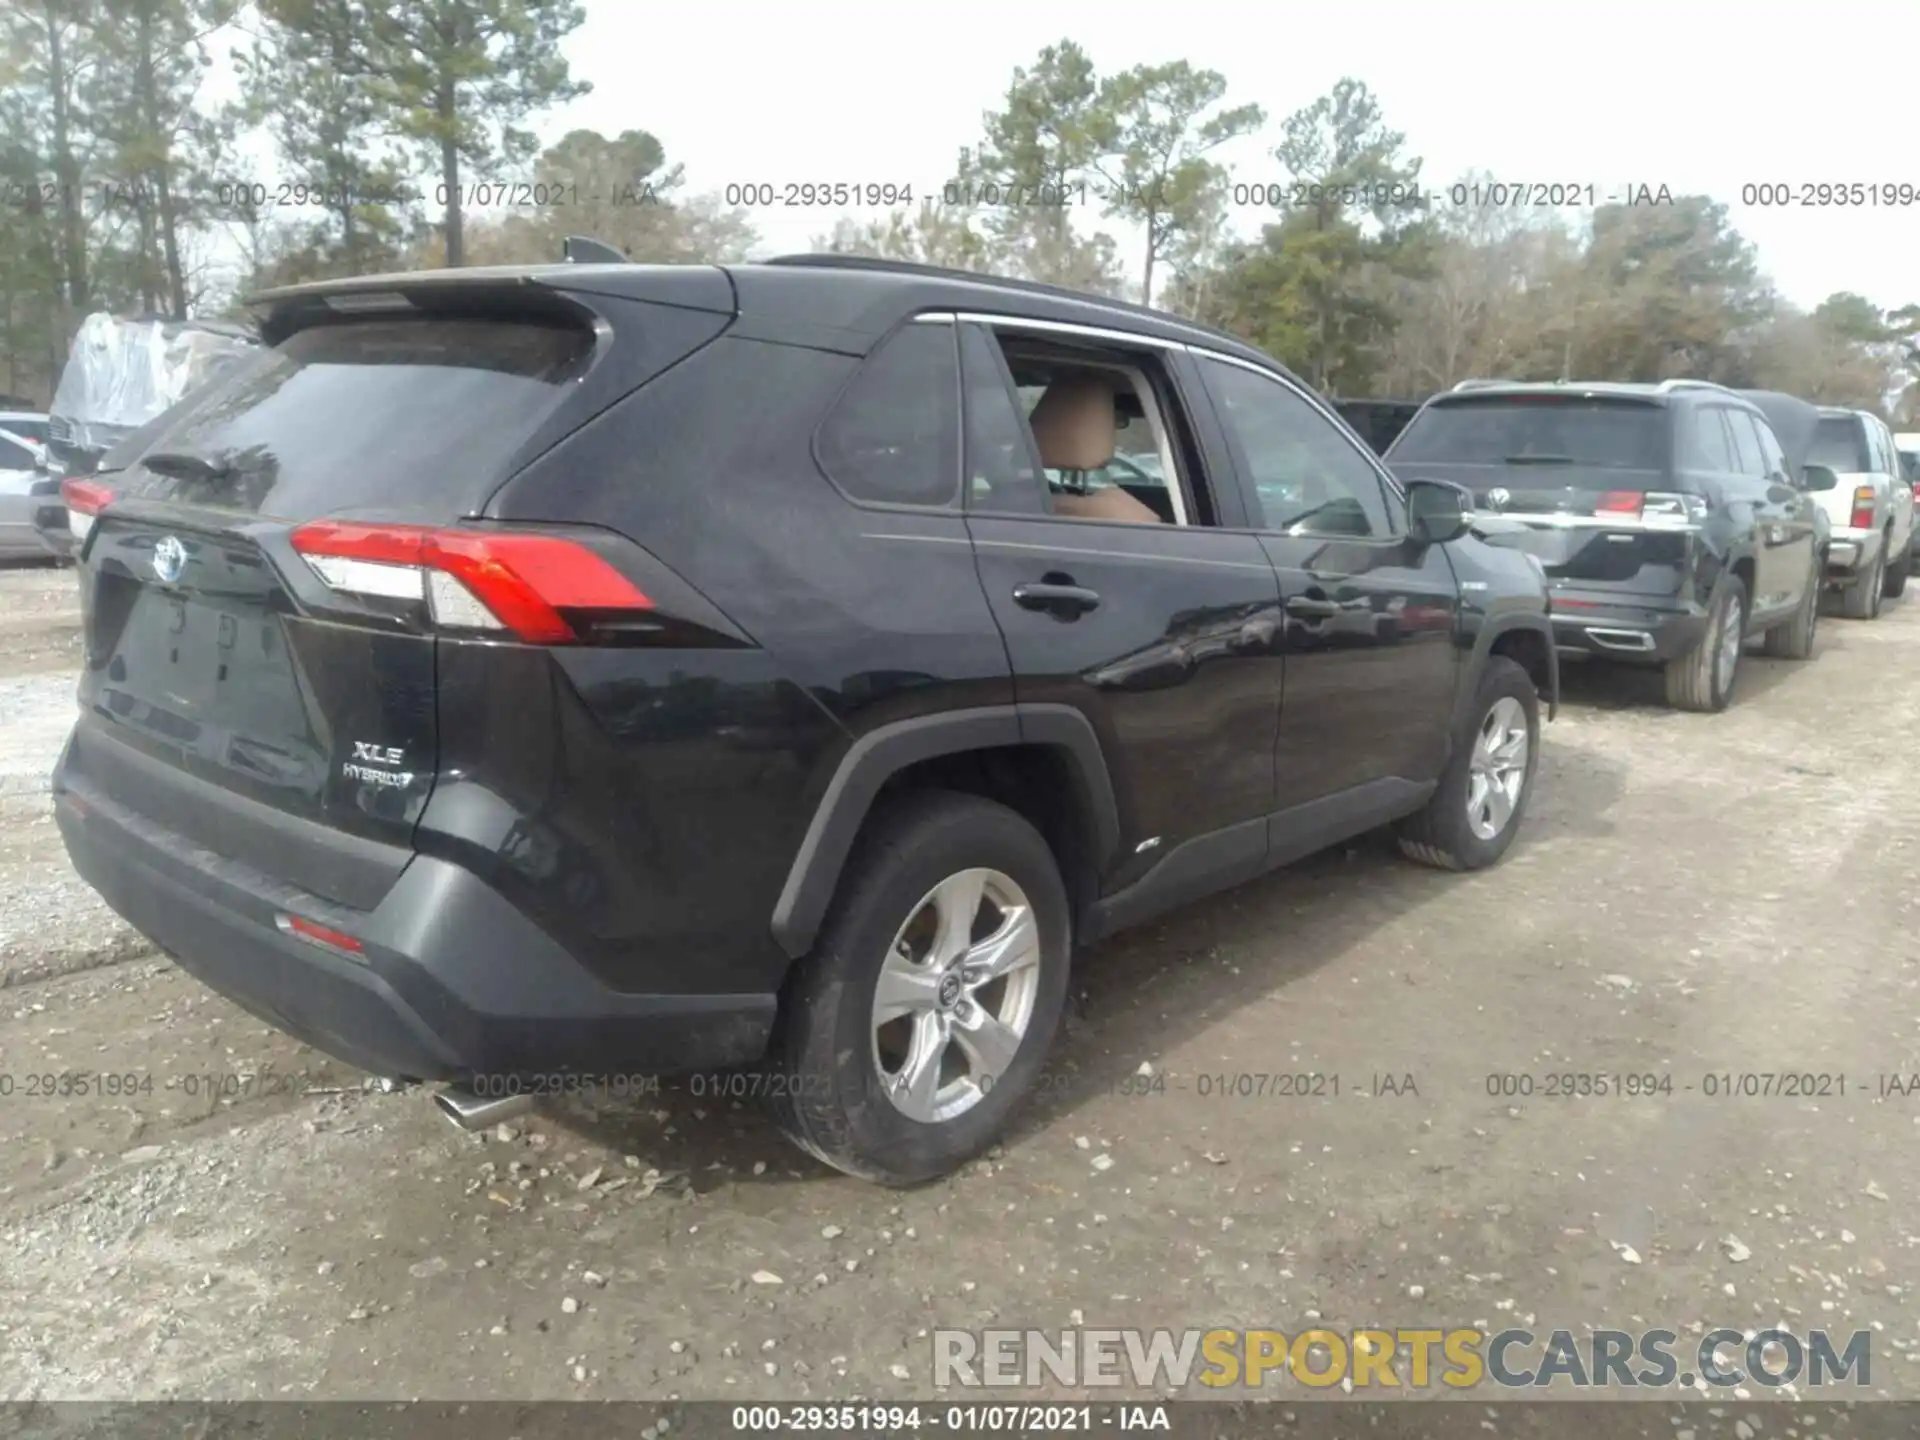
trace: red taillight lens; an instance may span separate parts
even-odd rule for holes
[[[279,912],[275,918],[277,926],[283,933],[358,957],[364,953],[364,945],[359,939],[346,933],[293,914]]]
[[[108,504],[112,496],[111,490],[104,484],[75,477],[68,477],[61,481],[61,493],[63,501],[69,510],[94,517]]]
[[[1595,514],[1614,514],[1637,516],[1641,513],[1644,497],[1642,492],[1617,490],[1603,493],[1595,504]]]
[[[113,492],[105,484],[76,477],[67,477],[62,480],[60,486],[61,497],[67,510],[69,530],[77,540],[83,540],[91,530],[95,517],[102,512],[111,501]]]
[[[326,584],[338,591],[425,600],[438,623],[459,628],[505,629],[529,643],[565,644],[581,638],[561,612],[569,610],[612,612],[651,609],[651,601],[596,552],[576,542],[552,535],[321,521],[295,529],[290,542]]]
[[[1874,527],[1875,493],[1871,486],[1856,487],[1853,498],[1850,526],[1857,529],[1870,529]]]

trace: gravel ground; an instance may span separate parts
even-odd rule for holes
[[[49,775],[75,714],[75,681],[80,652],[78,601],[71,569],[45,566],[0,568],[0,988],[152,953],[153,947],[112,913],[71,870],[54,826],[48,800]]]
[[[927,1396],[931,1326],[1481,1326],[1874,1329],[1873,1393],[1920,1399],[1919,1098],[1880,1098],[1876,1076],[1920,1072],[1912,736],[1920,732],[1920,608],[1908,602],[1871,625],[1825,621],[1813,666],[1750,659],[1736,708],[1716,718],[1666,712],[1649,676],[1576,670],[1561,721],[1549,727],[1533,812],[1507,864],[1471,877],[1419,870],[1371,841],[1328,853],[1087,953],[1055,1067],[1001,1150],[948,1181],[898,1194],[828,1173],[782,1143],[749,1107],[671,1087],[659,1097],[525,1118],[479,1137],[453,1131],[418,1093],[379,1094],[151,957],[102,966],[110,944],[72,888],[36,789],[65,714],[36,678],[0,682],[10,806],[0,925],[17,983],[0,996],[0,1076],[83,1070],[132,1077],[131,1094],[11,1098],[0,1124],[0,1398],[818,1398]],[[1565,1099],[1489,1094],[1488,1076],[1567,1071],[1666,1075],[1670,1095]],[[1845,1097],[1709,1099],[1708,1074],[1794,1070],[1847,1075]],[[1338,1096],[1240,1095],[1233,1075],[1337,1074]],[[1127,1093],[1144,1064],[1165,1088]]]

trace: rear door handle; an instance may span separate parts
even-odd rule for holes
[[[1097,608],[1100,603],[1100,595],[1091,589],[1071,584],[1038,582],[1018,584],[1011,593],[1015,603],[1027,609],[1051,613],[1064,618],[1070,618]]]
[[[1334,601],[1321,598],[1315,598],[1304,595],[1295,595],[1288,598],[1285,603],[1285,608],[1288,614],[1302,618],[1330,618],[1340,613],[1341,607]]]

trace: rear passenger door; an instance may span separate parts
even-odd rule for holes
[[[1277,750],[1277,811],[1323,802],[1312,814],[1332,828],[1354,828],[1377,808],[1401,805],[1417,785],[1436,779],[1446,759],[1459,665],[1456,630],[1459,588],[1444,548],[1416,543],[1406,535],[1404,504],[1377,464],[1314,401],[1272,373],[1219,356],[1197,361],[1228,439],[1260,543],[1278,572],[1283,599],[1287,677]]]
[[[1123,837],[1105,889],[1121,889],[1188,842],[1202,842],[1184,858],[1210,889],[1259,872],[1265,862],[1265,817],[1274,802],[1273,756],[1282,680],[1276,578],[1255,537],[1204,522],[1218,514],[1180,380],[1190,363],[1182,349],[1064,325],[997,318],[960,323],[966,425],[967,511],[981,582],[1002,630],[1020,703],[1072,707],[1091,721],[1113,776]],[[1083,412],[1068,426],[1053,418],[1043,428],[1050,450],[1037,443],[1022,400],[1060,385],[1062,395],[1101,377],[1113,387],[1115,413]],[[1127,518],[1089,518],[1060,512],[1104,493]]]
[[[1809,535],[1800,522],[1800,493],[1784,474],[1784,459],[1775,461],[1780,473],[1773,476],[1760,434],[1763,428],[1749,411],[1729,406],[1716,406],[1730,436],[1738,470],[1729,482],[1732,494],[1751,512],[1754,538],[1755,592],[1748,600],[1751,617],[1788,612],[1800,595],[1808,563]]]

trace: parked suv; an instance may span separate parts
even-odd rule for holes
[[[1685,710],[1722,711],[1732,698],[1745,639],[1764,633],[1769,654],[1799,659],[1812,654],[1821,576],[1816,508],[1762,408],[1740,394],[1705,382],[1675,380],[1656,384],[1467,382],[1429,401],[1388,450],[1386,462],[1405,481],[1436,477],[1470,487],[1477,505],[1515,521],[1503,541],[1538,558],[1550,578],[1555,642],[1568,652],[1663,667],[1668,702]]]
[[[1852,619],[1875,619],[1880,614],[1882,597],[1899,597],[1911,572],[1915,499],[1902,467],[1891,431],[1876,417],[1864,411],[1822,407],[1809,459],[1834,472],[1838,484],[1817,496],[1833,527],[1826,569],[1827,584],[1840,591],[1845,612]]]
[[[563,266],[400,275],[286,288],[259,301],[267,349],[161,423],[123,469],[67,482],[79,525],[86,653],[79,720],[53,781],[58,822],[78,871],[183,966],[264,1019],[379,1076],[455,1082],[441,1103],[466,1124],[486,1123],[548,1074],[617,1076],[758,1064],[788,1132],[831,1165],[896,1184],[937,1176],[988,1144],[1041,1067],[1067,992],[1069,949],[1358,833],[1391,823],[1414,859],[1459,870],[1497,861],[1521,825],[1558,676],[1536,564],[1472,537],[1454,486],[1395,483],[1330,409],[1264,354],[1163,314],[1038,286],[832,256],[736,267]]]

